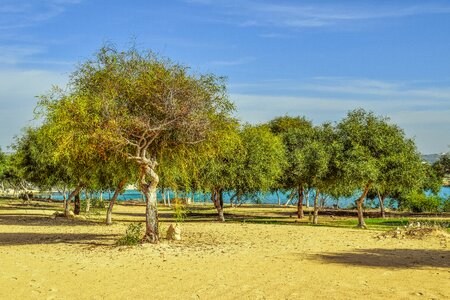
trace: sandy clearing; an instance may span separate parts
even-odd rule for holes
[[[377,239],[378,232],[341,228],[282,225],[202,222],[188,222],[183,225],[183,240],[179,242],[164,241],[160,244],[131,248],[111,246],[120,234],[124,232],[128,223],[122,222],[109,226],[81,221],[51,220],[43,216],[48,210],[33,210],[28,216],[19,217],[9,212],[0,219],[0,299],[234,299],[346,299],[350,298],[439,299],[450,299],[450,252],[443,241],[438,238],[419,240]],[[140,219],[133,213],[142,208],[119,206],[115,217],[132,216],[132,219]]]

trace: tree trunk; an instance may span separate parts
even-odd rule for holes
[[[164,206],[168,205],[167,204],[166,196],[166,192],[163,188],[161,192],[162,193],[163,203]]]
[[[318,224],[318,218],[319,204],[318,202],[320,191],[319,189],[316,189],[316,192],[314,200],[314,205],[313,220],[313,224]]]
[[[153,166],[149,165],[149,163],[145,163],[141,164],[140,169],[140,189],[144,196],[146,203],[146,230],[145,235],[143,239],[151,243],[158,243],[159,241],[158,221],[157,200],[157,185],[159,181],[159,177],[153,169],[156,165],[155,161],[152,162]],[[146,175],[150,175],[150,182],[147,182]]]
[[[121,180],[116,188],[112,198],[111,197],[110,201],[106,216],[106,224],[111,225],[112,223],[112,213],[114,205],[120,193],[125,185],[127,181],[127,179],[125,178]]]
[[[326,196],[322,196],[320,200],[320,207],[323,209],[325,206],[325,202],[327,198]]]
[[[80,214],[81,206],[80,194],[79,193],[74,196],[74,213],[75,215],[79,215]]]
[[[222,222],[226,221],[225,220],[223,210],[223,193],[221,189],[217,189],[219,190],[213,190],[212,195],[212,199],[216,209],[218,213],[218,220]]]
[[[29,194],[25,183],[23,182],[20,183],[20,184],[23,191],[24,196],[25,196],[23,200],[23,201],[28,203],[30,200]]]
[[[82,188],[83,188],[83,184],[79,184],[76,188],[69,196],[65,202],[64,213],[66,217],[69,217],[70,213],[70,203],[72,199],[73,198],[77,195],[78,195]]]
[[[93,192],[89,193],[89,197],[88,198],[88,194],[86,190],[85,191],[85,195],[86,207],[86,211],[84,212],[88,213],[90,210],[91,202],[92,197],[93,199],[92,193]]]
[[[240,193],[238,193],[237,198],[237,202],[236,200],[234,207],[236,208],[239,204],[239,207],[242,203],[242,194]]]
[[[310,207],[309,202],[309,197],[310,189],[307,189],[307,191],[305,197],[305,203],[307,208],[308,208]]]
[[[294,191],[292,191],[288,199],[284,205],[285,206],[286,206],[290,203],[297,193]]]
[[[66,208],[67,202],[67,197],[65,191],[63,194],[63,204],[64,210]]]
[[[230,207],[233,207],[233,202],[236,197],[237,197],[238,193],[235,193],[230,199]],[[235,205],[236,207],[236,204]]]
[[[276,192],[278,205],[279,207],[281,205],[281,201],[278,189]]]
[[[381,196],[379,192],[378,195],[378,197],[380,205],[380,214],[381,218],[385,218],[385,209],[384,205],[385,195]]]
[[[297,212],[297,217],[300,219],[304,217],[303,206],[303,196],[304,198],[303,192],[304,190],[302,186],[300,186],[302,185],[298,186],[298,195]]]
[[[219,192],[219,201],[221,209],[219,212],[219,217],[220,221],[224,222],[225,221],[223,207],[224,207],[223,202],[223,192],[221,189]]]
[[[358,223],[357,227],[360,228],[367,228],[367,227],[364,220],[363,213],[363,204],[368,192],[370,187],[370,183],[366,185],[362,194],[358,200],[356,200],[358,216]]]

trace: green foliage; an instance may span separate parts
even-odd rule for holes
[[[432,165],[433,170],[434,170],[438,177],[442,179],[444,176],[449,175],[450,175],[450,153],[446,153],[446,154],[440,156],[438,160]]]
[[[117,244],[117,245],[122,246],[132,246],[140,244],[142,240],[143,232],[143,224],[141,223],[130,223],[126,231],[125,235],[118,239]]]
[[[236,162],[235,172],[237,177],[232,186],[233,190],[242,195],[249,195],[268,191],[273,186],[280,175],[286,162],[284,147],[280,138],[272,133],[267,126],[254,126],[246,125],[241,130],[239,134],[242,147],[240,152],[241,156]]]
[[[7,155],[2,150],[0,146],[0,176],[2,175],[6,167],[7,159]]]
[[[12,147],[15,151],[14,156],[14,164],[17,169],[19,177],[24,180],[43,190],[48,190],[57,186],[70,185],[72,178],[70,178],[66,164],[62,164],[55,161],[54,156],[54,145],[51,139],[48,139],[43,128],[36,129],[32,128],[26,128],[23,135],[15,141]]]
[[[274,135],[267,126],[256,126],[246,125],[239,127],[237,123],[233,123],[220,132],[220,139],[214,140],[211,145],[212,155],[207,159],[201,162],[202,167],[199,176],[199,185],[211,192],[215,191],[221,193],[225,191],[233,191],[240,200],[243,197],[250,197],[254,194],[270,190],[280,175],[285,161],[285,154],[283,145],[280,138]]]
[[[447,199],[443,200],[442,207],[442,212],[450,212],[450,195]]]
[[[390,124],[387,118],[376,116],[372,113],[360,109],[349,112],[346,118],[337,125],[337,131],[342,149],[337,152],[337,174],[342,180],[342,184],[354,191],[368,187],[384,196],[397,196],[422,188],[425,176],[425,170],[419,154],[413,141],[405,138],[404,131],[394,124]]]
[[[421,170],[422,176],[422,182],[421,186],[423,190],[429,190],[433,193],[437,194],[440,190],[442,187],[443,183],[442,179],[443,179],[435,168],[427,163],[423,163],[422,166]]]
[[[187,214],[186,206],[180,198],[175,198],[174,201],[173,205],[174,209],[174,217],[177,224],[179,224],[183,222],[186,218]]]
[[[443,199],[437,195],[433,194],[427,195],[422,192],[413,192],[405,196],[401,201],[402,209],[411,211],[416,213],[427,212],[432,212],[437,213],[442,210]]]
[[[314,188],[322,193],[337,198],[342,195],[351,195],[351,190],[347,191],[341,183],[341,179],[337,175],[337,164],[336,160],[339,156],[338,154],[341,149],[340,141],[337,137],[336,130],[331,124],[325,123],[319,126],[315,126],[307,119],[298,117],[294,118],[285,116],[285,117],[276,118],[269,123],[271,130],[282,138],[285,147],[287,162],[284,166],[282,174],[273,189],[292,190],[299,190],[299,192]]]
[[[273,133],[278,135],[282,139],[285,149],[286,159],[288,163],[284,166],[281,177],[278,180],[278,188],[286,190],[296,188],[300,185],[306,185],[307,181],[310,177],[308,173],[308,154],[311,154],[315,151],[305,151],[314,140],[314,129],[311,121],[304,118],[283,116],[285,117],[279,117],[269,122],[269,126]]]

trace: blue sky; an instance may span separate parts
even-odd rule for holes
[[[228,77],[230,98],[236,103],[238,118],[251,123],[263,122],[279,115],[303,115],[317,123],[342,119],[349,109],[361,107],[389,117],[403,128],[409,137],[414,137],[421,153],[448,152],[450,143],[450,1],[259,1],[185,0],[173,1],[39,0],[0,0],[0,145],[4,150],[13,140],[13,136],[32,120],[37,95],[44,93],[54,84],[64,85],[77,62],[87,59],[106,42],[112,42],[121,48],[126,48],[134,41],[140,49],[149,49],[189,66],[196,72],[211,72]]]

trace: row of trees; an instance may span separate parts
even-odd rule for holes
[[[361,109],[349,112],[346,118],[335,125],[327,123],[316,126],[310,121],[301,117],[278,117],[265,124],[255,125],[242,125],[232,116],[235,106],[228,100],[224,79],[210,74],[204,75],[193,74],[188,68],[148,52],[143,53],[133,48],[122,53],[113,47],[104,47],[93,58],[80,65],[72,75],[69,84],[64,90],[56,87],[41,97],[35,114],[43,121],[39,128],[28,128],[12,147],[14,154],[9,157],[0,156],[2,181],[27,189],[29,185],[46,190],[72,191],[64,202],[65,214],[70,215],[70,203],[82,189],[97,190],[115,190],[107,215],[107,223],[111,223],[111,214],[116,199],[128,183],[135,183],[143,194],[146,204],[146,228],[145,239],[154,243],[158,242],[157,190],[204,191],[210,193],[220,219],[224,221],[223,206],[223,192],[233,192],[232,201],[239,201],[243,197],[265,191],[289,191],[298,198],[298,217],[303,218],[303,199],[307,190],[315,189],[313,222],[318,223],[318,194],[325,194],[335,198],[360,193],[357,203],[359,227],[365,227],[362,204],[369,193],[377,193],[384,214],[383,204],[386,197],[397,198],[410,192],[430,188],[435,190],[440,187],[439,178],[428,164],[423,164],[413,141],[406,138],[402,130],[387,119]]]

